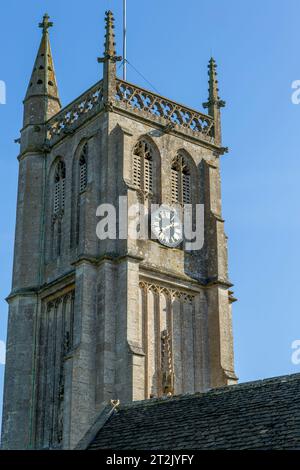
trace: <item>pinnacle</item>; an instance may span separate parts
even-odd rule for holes
[[[221,100],[219,96],[219,92],[217,76],[218,76],[217,69],[217,65],[215,60],[212,56],[209,61],[208,67],[209,83],[209,88],[208,90],[209,94],[209,98],[208,102],[204,103],[203,104],[205,108],[210,108],[210,107],[215,105],[219,107],[223,107],[225,106],[225,102]]]
[[[105,22],[106,20],[106,33],[105,50],[105,54],[111,56],[115,56],[116,54],[115,45],[116,47],[114,29],[115,29],[114,20],[115,22],[114,17],[112,11],[108,10],[110,11],[106,11],[105,16],[106,14]]]
[[[109,61],[115,62],[121,60],[122,58],[116,56],[116,46],[114,29],[115,29],[114,21],[114,17],[113,12],[109,10],[105,12],[105,31],[106,29],[104,48],[105,46],[104,56],[103,58],[99,58],[97,62],[103,63]]]

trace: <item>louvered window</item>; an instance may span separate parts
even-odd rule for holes
[[[59,181],[55,181],[54,199],[54,212],[55,214],[59,212],[60,206],[60,181],[58,180]]]
[[[141,187],[141,157],[135,155],[134,157],[133,170],[133,185],[139,188]]]
[[[62,228],[63,212],[65,204],[65,193],[66,173],[65,164],[61,161],[59,161],[56,166],[54,178],[53,199],[53,211],[54,215],[52,223],[51,236],[51,251],[53,259],[55,259],[61,255],[62,245]]]
[[[171,184],[172,202],[182,204],[189,204],[192,202],[191,185],[191,180],[190,171],[185,159],[183,155],[179,154],[173,161],[171,171]]]
[[[64,209],[65,203],[65,177],[63,177],[61,181],[61,208]]]
[[[65,178],[66,174],[65,170],[65,166],[63,162],[59,162],[56,169],[55,176],[54,198],[54,214],[58,214],[60,211],[64,209],[65,201]]]
[[[154,186],[153,175],[153,154],[151,146],[145,141],[141,139],[137,144],[134,150],[133,169],[133,182],[134,186],[142,190],[146,193],[153,193]]]
[[[81,151],[78,166],[76,193],[77,193],[76,200],[76,206],[74,200],[73,202],[74,206],[73,207],[74,220],[73,225],[71,236],[71,246],[75,246],[79,244],[80,238],[80,234],[82,227],[83,223],[83,219],[85,207],[85,195],[84,193],[87,187],[88,179],[88,145],[86,142]]]
[[[187,173],[183,173],[182,178],[182,187],[183,203],[186,204],[190,204],[191,202],[191,192],[190,175]]]
[[[172,202],[177,203],[179,200],[179,173],[177,169],[173,169],[172,167],[171,174],[171,182],[172,198]]]
[[[82,192],[86,189],[87,183],[87,165],[85,160],[81,156],[80,165],[80,176],[79,174],[80,181],[79,188],[80,192]]]
[[[144,188],[146,192],[150,192],[150,194],[153,190],[153,163],[151,159],[145,158],[144,163]]]
[[[87,144],[85,144],[83,148],[82,154],[79,161],[79,191],[82,192],[86,189],[87,185]]]

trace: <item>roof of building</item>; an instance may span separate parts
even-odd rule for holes
[[[206,392],[160,399],[153,399],[121,405],[107,415],[109,419],[101,419],[101,428],[95,428],[86,447],[90,450],[110,449],[117,450],[179,450],[226,449],[230,450],[255,449],[300,449],[300,374],[287,376],[252,382],[211,390]]]

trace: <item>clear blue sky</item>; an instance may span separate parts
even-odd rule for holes
[[[229,238],[229,257],[230,275],[239,301],[233,307],[236,369],[241,381],[299,372],[300,367],[291,363],[291,342],[300,338],[298,289],[300,258],[299,242],[300,160],[300,107],[291,103],[291,83],[300,78],[300,31],[299,26],[300,0],[216,0],[209,2],[202,0],[154,0],[148,1],[128,0],[128,60],[164,95],[197,108],[207,97],[207,62],[212,53],[219,64],[220,96],[228,102],[223,114],[223,142],[231,150],[222,160],[223,213]],[[11,0],[1,5],[1,41],[0,78],[7,84],[7,105],[0,105],[1,210],[0,340],[5,340],[7,320],[7,305],[4,299],[10,292],[18,167],[17,160],[18,146],[12,141],[19,136],[22,120],[22,104],[42,32],[36,26],[46,10],[56,25],[51,31],[51,41],[62,102],[67,104],[101,77],[102,71],[95,59],[103,53],[104,12],[108,7],[114,10],[117,21],[117,44],[121,54],[121,26],[122,0],[71,0],[27,1]],[[128,79],[145,87],[150,86],[129,67]],[[4,367],[0,364],[0,389],[2,389]]]

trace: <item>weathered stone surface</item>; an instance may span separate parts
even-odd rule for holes
[[[104,56],[104,80],[59,113],[48,88],[39,96],[26,95],[25,121],[28,125],[22,130],[13,288],[10,298],[10,312],[3,420],[3,448],[73,448],[89,428],[100,410],[109,399],[119,399],[126,402],[162,395],[167,390],[171,393],[191,393],[234,383],[236,379],[234,373],[226,239],[222,220],[219,157],[223,150],[213,133],[214,117],[204,115],[167,100],[177,113],[186,112],[183,122],[169,126],[171,117],[154,114],[141,105],[136,108],[117,97],[116,60],[115,52],[106,50]],[[116,239],[98,240],[96,233],[98,204],[109,203],[118,208],[119,196],[127,196],[130,205],[140,202],[172,203],[171,175],[173,162],[180,154],[189,170],[189,191],[192,203],[205,205],[205,242],[203,248],[192,252],[179,248],[168,248],[153,240]],[[151,192],[135,185],[134,170],[137,144],[151,148],[152,170]],[[83,151],[86,159],[86,183],[80,191],[80,163]],[[107,47],[112,48],[111,31],[107,31]],[[107,29],[111,27],[112,19],[110,13],[107,17]],[[166,335],[169,339],[167,350],[163,339]],[[207,122],[210,127],[202,130],[202,122]],[[164,98],[157,97],[157,101],[163,107]],[[43,47],[50,51],[48,38]],[[193,130],[193,119],[197,119],[197,128]]]

